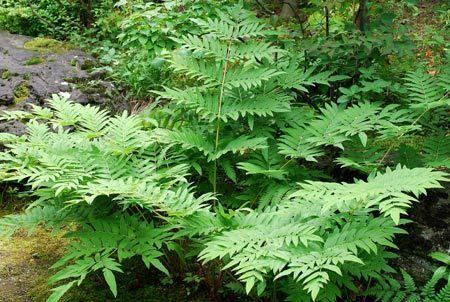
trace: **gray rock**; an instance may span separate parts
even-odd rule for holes
[[[92,103],[105,105],[115,92],[115,87],[111,83],[100,80],[103,74],[90,74],[87,68],[95,64],[93,57],[79,50],[70,50],[59,53],[51,53],[34,51],[25,48],[25,43],[33,39],[26,36],[11,34],[0,30],[0,110],[29,110],[31,104],[45,105],[45,100],[55,93],[62,92],[67,92],[71,94],[71,100],[83,104]],[[25,129],[23,123],[10,121],[12,122],[0,122],[0,132],[8,132],[21,135]],[[18,103],[17,92],[22,86],[26,87],[25,92],[30,95],[23,96]],[[29,60],[37,57],[42,58],[42,62],[29,65]],[[95,85],[90,84],[95,80]]]

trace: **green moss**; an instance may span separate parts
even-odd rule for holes
[[[1,79],[5,80],[9,80],[12,76],[12,73],[8,70],[6,70],[2,73],[1,78]]]
[[[24,81],[18,86],[14,92],[14,103],[17,104],[25,100],[30,96],[30,92],[27,81]]]
[[[25,62],[25,65],[35,65],[40,64],[44,62],[44,59],[41,57],[33,57],[29,59]]]
[[[71,242],[65,238],[63,232],[52,237],[51,232],[39,227],[30,237],[25,230],[20,231],[11,238],[0,237],[0,279],[4,282],[0,282],[0,291],[5,301],[26,301],[30,298],[36,302],[45,302],[51,293],[51,288],[58,285],[49,285],[48,280],[57,270],[49,269],[57,260],[65,254],[66,248]],[[199,302],[208,302],[207,296],[204,292],[188,294],[189,290],[185,285],[179,284],[164,285],[160,283],[161,275],[149,271],[141,265],[141,269],[134,267],[141,262],[137,259],[136,263],[124,263],[124,274],[117,274],[119,294],[115,301],[101,274],[90,274],[79,287],[75,286],[62,298],[60,302],[91,302],[112,301],[131,302],[136,301],[157,302],[161,301],[170,302],[180,302],[184,301]],[[0,217],[5,214],[10,214],[12,212],[0,209]]]
[[[43,53],[52,53],[50,52],[59,53],[63,53],[69,51],[72,47],[66,43],[52,39],[48,38],[36,38],[30,41],[29,41],[24,44],[24,48],[27,49],[40,52]]]
[[[49,232],[39,228],[32,236],[28,236],[26,231],[19,232],[11,238],[0,237],[0,275],[0,279],[5,282],[0,283],[0,288],[1,296],[7,301],[24,301],[29,299],[28,296],[34,293],[34,289],[38,290],[42,297],[48,297],[50,293],[50,287],[47,282],[53,271],[49,269],[51,265],[57,261],[64,253],[68,241],[60,236],[52,237]]]
[[[91,60],[85,60],[83,64],[81,65],[81,69],[84,70],[89,70],[95,67],[95,62]]]

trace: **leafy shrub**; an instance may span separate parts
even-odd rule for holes
[[[62,1],[40,0],[21,0],[17,1],[3,0],[0,3],[0,28],[15,33],[34,36],[41,35],[50,35],[58,37],[67,37],[67,34],[81,28],[81,23],[79,19],[82,9],[80,4],[76,1],[60,0]]]
[[[36,189],[34,193],[38,198],[24,215],[6,217],[2,222],[2,227],[9,226],[13,230],[21,226],[33,227],[43,222],[52,227],[64,227],[76,222],[79,226],[72,234],[78,241],[74,242],[68,254],[55,267],[69,264],[53,277],[51,282],[69,279],[69,283],[56,289],[50,301],[59,297],[77,282],[81,284],[87,273],[101,269],[112,291],[116,295],[113,271],[121,272],[119,261],[137,255],[141,256],[146,265],[153,265],[167,273],[160,261],[162,245],[170,245],[170,228],[164,221],[171,218],[180,218],[209,206],[206,202],[212,199],[212,194],[195,197],[185,178],[188,166],[180,162],[182,157],[160,149],[150,133],[143,131],[141,120],[137,117],[124,114],[109,119],[106,112],[94,107],[77,105],[68,101],[66,96],[60,97],[55,95],[50,102],[53,111],[35,107],[33,117],[22,115],[31,119],[28,125],[28,134],[24,137],[7,136],[9,151],[2,153],[2,171],[7,174],[6,180],[27,180],[27,184]],[[132,215],[136,212],[146,211],[140,215]],[[149,213],[156,215],[151,219]]]
[[[161,3],[138,1],[124,3],[116,8],[113,24],[106,24],[107,29],[103,29],[103,25],[110,19],[109,14],[97,21],[98,36],[105,35],[105,31],[116,27],[116,32],[106,34],[109,45],[103,45],[96,49],[102,63],[111,66],[107,68],[111,73],[112,77],[131,91],[132,96],[143,98],[149,96],[152,89],[159,88],[174,75],[170,75],[164,64],[164,54],[176,48],[178,44],[173,38],[180,37],[190,33],[199,33],[199,27],[190,20],[197,17],[204,18],[216,15],[215,9],[232,1],[165,1]]]

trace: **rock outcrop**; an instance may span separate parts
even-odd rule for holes
[[[35,39],[25,36],[12,34],[5,32],[0,32],[0,112],[4,110],[28,110],[31,104],[45,106],[45,99],[58,92],[70,92],[72,101],[83,103],[90,103],[103,104],[110,98],[114,91],[114,86],[110,83],[102,80],[87,71],[96,61],[89,55],[80,50],[74,49],[63,43],[52,39],[40,38]],[[0,132],[7,132],[17,134],[23,133],[25,127],[18,121],[0,122]]]

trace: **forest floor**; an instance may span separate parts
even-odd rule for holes
[[[10,238],[0,238],[0,302],[13,302],[44,301],[49,292],[49,286],[45,283],[51,274],[50,267],[63,253],[66,243],[64,239],[58,236],[53,238],[49,233],[39,228],[33,235],[29,236],[26,232],[22,231]]]

